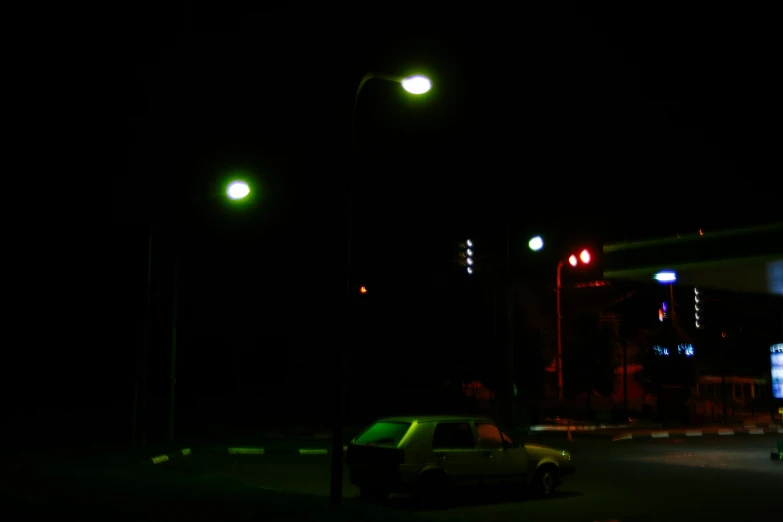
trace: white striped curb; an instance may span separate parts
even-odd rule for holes
[[[266,448],[246,447],[227,447],[227,453],[233,455],[281,455],[285,454],[314,455],[327,455],[330,450],[323,448],[307,448],[285,449]]]
[[[668,438],[681,436],[690,437],[701,437],[709,435],[722,436],[762,435],[777,434],[783,433],[783,428],[771,429],[751,428],[745,429],[690,430],[683,431],[657,431],[642,433],[629,433],[618,436],[611,439],[614,441],[634,439],[649,439]]]
[[[663,427],[659,424],[647,425],[647,426],[635,424],[625,424],[615,425],[601,424],[597,425],[579,424],[568,425],[562,424],[556,425],[535,425],[530,427],[530,431],[538,432],[545,431],[592,431],[635,428],[636,429],[653,429]],[[773,430],[778,429],[778,432],[783,433],[783,428],[778,428],[777,426],[766,423],[758,423],[756,424],[747,424],[742,427],[745,429],[769,429]]]
[[[156,456],[149,459],[152,464],[158,464],[169,461],[173,458],[191,455],[192,452],[190,448],[185,448],[175,452]]]

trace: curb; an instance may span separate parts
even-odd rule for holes
[[[317,455],[322,456],[331,454],[331,450],[324,448],[275,448],[253,447],[222,447],[218,448],[205,448],[196,450],[195,454],[202,454],[207,453],[214,454],[255,456],[268,455]],[[191,455],[195,452],[189,448],[185,448],[180,450],[160,455],[146,459],[143,463],[156,465],[178,459],[182,457]],[[347,446],[343,446],[343,452],[347,451]]]
[[[331,452],[325,448],[271,448],[249,447],[229,447],[224,448],[209,450],[213,453],[225,453],[231,455],[315,455],[326,455]]]
[[[162,454],[157,456],[151,457],[143,462],[150,463],[154,465],[159,464],[183,457],[188,456],[192,454],[191,448],[185,448],[165,454]]]
[[[662,424],[648,424],[644,425],[634,424],[573,424],[569,425],[561,424],[554,424],[550,425],[534,425],[529,428],[531,432],[565,432],[570,431],[574,432],[583,431],[608,431],[622,429],[635,429],[639,430],[650,429],[654,429],[667,430]],[[735,424],[736,428],[731,429],[778,429],[780,425],[773,423],[748,423],[743,425]],[[723,429],[720,425],[713,424],[706,426],[700,429]],[[691,429],[684,427],[679,428],[671,428],[671,430],[677,431]]]
[[[647,433],[631,433],[619,434],[611,440],[615,441],[637,439],[654,439],[676,437],[728,436],[777,435],[783,433],[783,428],[749,428],[743,429],[712,429],[708,430],[698,429],[670,431],[654,431]]]

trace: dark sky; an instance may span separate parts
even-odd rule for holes
[[[188,8],[138,12],[127,63],[128,167],[115,174],[112,211],[118,292],[126,308],[118,307],[118,333],[129,342],[134,334],[144,265],[145,224],[157,223],[161,246],[180,240],[182,336],[231,335],[246,340],[262,334],[313,345],[333,344],[341,311],[346,246],[346,179],[353,178],[353,281],[392,297],[371,314],[398,343],[406,341],[419,324],[454,324],[462,305],[435,299],[456,277],[453,243],[470,236],[494,254],[506,223],[512,247],[520,252],[519,266],[550,279],[557,257],[576,246],[765,222],[775,212],[773,126],[780,109],[771,78],[776,64],[758,20],[748,26],[738,17],[688,13],[524,11],[469,7],[438,12],[378,3],[349,10],[272,9],[263,11],[195,3]],[[390,82],[368,82],[358,102],[356,152],[351,149],[351,110],[357,83],[367,71],[399,75],[422,73],[432,77],[433,91],[415,99]],[[257,196],[251,205],[231,206],[223,198],[225,183],[236,172],[248,177]],[[542,233],[553,248],[537,261],[524,258],[526,241],[533,233]],[[161,302],[165,303],[170,248],[162,247],[156,261]]]

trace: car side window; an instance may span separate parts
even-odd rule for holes
[[[469,423],[465,422],[445,422],[437,425],[434,431],[432,445],[434,449],[475,449],[476,445],[474,434]]]
[[[501,433],[498,427],[491,423],[476,423],[476,429],[480,444],[483,449],[491,449],[489,450],[500,449],[503,447],[503,441]]]

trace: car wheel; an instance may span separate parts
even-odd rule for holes
[[[546,497],[551,496],[554,492],[557,485],[557,475],[558,471],[556,467],[552,465],[544,465],[537,470],[534,476],[532,484],[534,492],[537,496]]]
[[[445,475],[442,472],[425,472],[420,478],[417,487],[417,498],[421,501],[430,504],[441,502],[445,498],[447,490],[447,484]]]
[[[387,499],[389,495],[389,491],[382,487],[370,487],[364,486],[360,488],[360,495],[361,499],[368,502],[377,503],[383,502]]]

